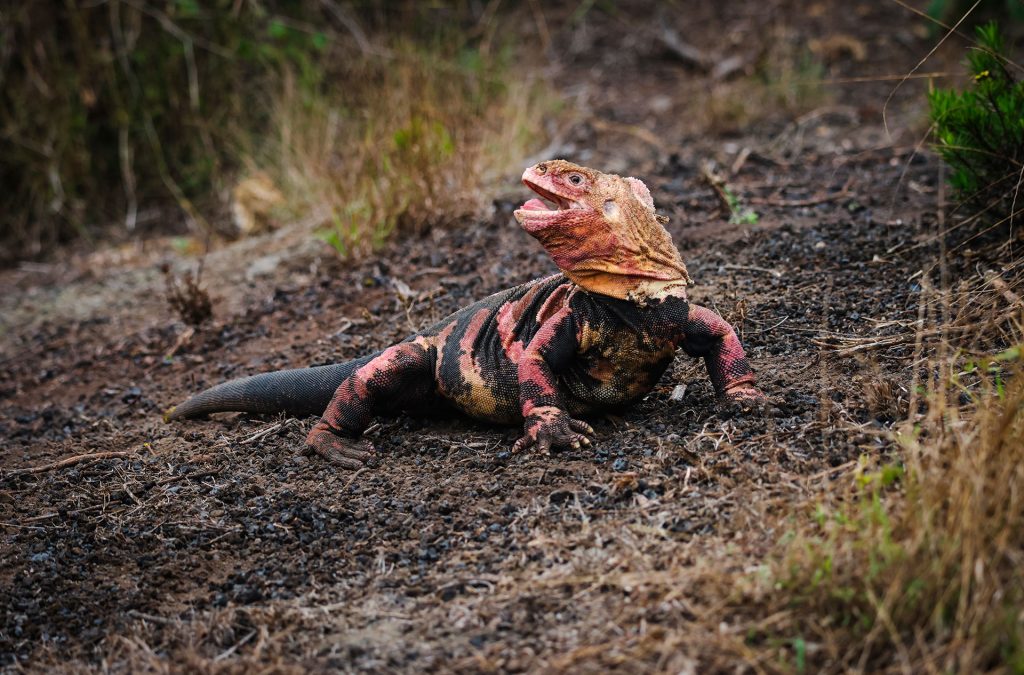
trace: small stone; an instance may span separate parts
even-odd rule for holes
[[[624,458],[620,457],[613,462],[612,469],[617,472],[622,472],[627,470],[628,466],[628,461]]]
[[[275,254],[270,254],[257,259],[250,264],[245,273],[246,279],[251,281],[258,277],[267,276],[276,270],[282,259],[282,256]]]

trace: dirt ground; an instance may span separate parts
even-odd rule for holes
[[[828,80],[907,73],[932,44],[896,3],[694,3],[693,10],[613,18],[596,11],[576,26],[549,19],[555,43],[565,46],[551,75],[581,113],[555,135],[550,154],[646,179],[696,282],[693,300],[717,309],[740,330],[760,384],[776,404],[766,415],[728,418],[718,414],[703,365],[681,354],[652,395],[622,415],[596,419],[596,447],[544,456],[507,452],[518,432],[448,416],[386,419],[371,433],[381,459],[355,475],[300,453],[311,419],[257,418],[231,414],[166,426],[160,411],[205,387],[242,374],[346,360],[376,350],[484,295],[555,270],[536,243],[516,226],[510,212],[526,195],[513,181],[487,221],[397,240],[372,258],[344,263],[297,225],[220,248],[206,256],[203,280],[214,299],[214,320],[192,332],[168,309],[157,264],[171,253],[166,237],[127,247],[66,255],[3,272],[0,329],[0,668],[13,670],[356,670],[417,672],[427,670],[741,671],[760,667],[741,653],[716,653],[713,636],[745,611],[720,589],[696,583],[709,550],[733,546],[735,569],[755,569],[764,551],[784,533],[763,528],[759,515],[866,454],[892,452],[887,430],[905,403],[914,345],[901,337],[917,314],[920,283],[933,277],[942,168],[932,154],[914,151],[926,127],[922,80],[904,84],[888,107],[889,135],[880,114],[894,81],[837,82],[805,112],[766,114],[738,125],[695,123],[692,100],[723,86],[649,37],[666,24],[709,53],[749,57],[766,25],[802,45],[841,34],[817,53]],[[759,219],[733,225],[700,171],[707,160]],[[94,451],[128,454],[36,474],[14,471]],[[849,353],[850,336],[895,336],[888,347]],[[953,257],[947,275],[969,274],[988,263],[967,253]],[[644,578],[676,589],[648,599]]]

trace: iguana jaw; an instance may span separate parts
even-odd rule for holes
[[[558,215],[568,211],[592,211],[590,207],[565,195],[560,194],[550,189],[543,187],[524,175],[523,183],[542,198],[555,204],[555,208],[549,208],[542,199],[533,198],[524,203],[521,208],[514,212],[515,217],[526,230],[531,231],[549,226],[558,220]]]

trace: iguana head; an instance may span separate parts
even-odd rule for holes
[[[551,209],[540,199],[534,198],[526,202],[514,215],[523,228],[540,242],[567,277],[586,290],[619,298],[642,302],[670,295],[682,295],[689,280],[685,266],[669,234],[658,220],[650,192],[641,180],[603,173],[562,160],[550,160],[531,166],[523,174],[523,183],[543,198],[555,203]]]

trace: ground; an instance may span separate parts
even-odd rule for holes
[[[734,670],[753,657],[714,646],[743,610],[707,579],[707,550],[735,549],[732,565],[753,572],[764,552],[785,533],[763,527],[761,516],[790,497],[838,476],[862,455],[892,452],[888,430],[906,402],[921,279],[935,261],[941,166],[918,142],[926,127],[920,82],[904,86],[888,108],[890,134],[880,118],[892,81],[837,85],[801,114],[756,116],[739,124],[693,130],[687,101],[720,85],[618,22],[597,17],[569,43],[557,81],[585,109],[554,139],[550,154],[646,179],[695,280],[692,299],[716,309],[737,327],[772,408],[766,414],[730,417],[718,411],[703,366],[682,354],[653,393],[623,415],[596,419],[596,447],[547,455],[508,453],[520,430],[490,427],[452,416],[384,419],[371,433],[380,459],[355,474],[300,452],[312,419],[252,418],[236,414],[166,425],[160,411],[207,386],[244,374],[339,361],[377,350],[485,294],[555,271],[535,241],[517,228],[510,212],[526,194],[511,181],[490,219],[396,241],[368,259],[346,263],[297,225],[221,248],[206,256],[202,282],[214,298],[214,319],[192,331],[168,309],[157,263],[169,253],[167,239],[67,256],[2,272],[0,381],[0,669],[343,670]],[[907,73],[930,44],[898,4],[877,3],[842,16],[844,4],[769,8],[793,19],[795,41],[844,34],[866,49],[864,57],[838,49],[821,57],[831,78]],[[738,53],[764,10],[730,2],[728,8],[707,7],[673,24],[699,47],[723,49],[714,27],[740,32],[728,41]],[[733,224],[701,172],[707,160],[759,218]],[[95,451],[126,455],[34,474],[15,470]],[[879,349],[849,350],[857,336],[894,336]],[[965,274],[986,262],[962,257],[947,274]],[[650,601],[644,590],[650,582],[677,588]]]

